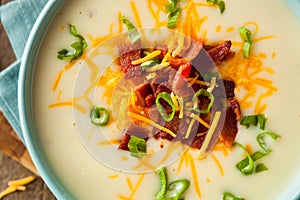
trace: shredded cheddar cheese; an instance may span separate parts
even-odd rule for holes
[[[158,70],[160,70],[164,68],[169,66],[171,64],[168,62],[163,62],[165,63],[157,64],[156,66],[149,68],[146,69],[147,72],[154,72]]]
[[[169,58],[171,54],[171,50],[168,50],[168,51],[164,57],[161,62],[161,64],[166,63]]]
[[[156,50],[152,52],[148,55],[147,55],[144,57],[134,61],[133,60],[131,64],[134,65],[140,64],[152,59],[161,54],[161,51],[160,50]]]
[[[235,30],[235,27],[231,26],[230,28],[229,26],[226,30],[226,32],[231,32]]]
[[[196,120],[205,127],[208,128],[210,128],[210,125],[202,119],[201,120],[200,116],[196,115],[193,113],[191,113],[190,116],[191,117]]]
[[[179,97],[178,99],[179,107],[180,107],[179,114],[179,119],[182,119],[183,118],[184,102],[183,97]]]
[[[58,73],[58,74],[56,78],[52,87],[52,91],[56,91],[57,88],[61,79],[63,72],[63,70],[60,70]]]
[[[188,150],[184,152],[180,159],[177,170],[176,174],[180,174],[179,173],[181,170],[183,163],[185,162],[187,168],[189,162],[188,151]]]
[[[211,154],[211,156],[213,160],[216,164],[220,172],[220,175],[223,176],[224,176],[224,170],[220,162],[214,154]]]
[[[117,174],[115,174],[108,177],[111,179],[115,179],[119,177],[119,175]]]
[[[140,28],[142,28],[142,24],[139,13],[138,14],[138,10],[134,1],[131,1],[130,4],[135,18],[136,24],[137,22],[137,27]]]
[[[101,141],[97,142],[97,145],[101,145],[101,146],[105,145],[109,145],[118,144],[120,143],[120,139],[113,139],[109,140]]]
[[[171,92],[170,96],[172,100],[173,104],[174,102],[175,109],[176,111],[180,110],[180,107],[178,103],[178,97],[176,95],[175,96],[173,92]]]
[[[128,186],[131,191],[133,190],[133,186],[130,178],[128,177],[127,176],[126,181]]]
[[[29,184],[35,180],[35,178],[34,176],[31,176],[21,179],[7,182],[9,187],[8,188],[1,192],[0,193],[0,199],[1,199],[6,196],[14,192],[19,190],[22,191],[26,190],[26,189],[25,185]]]
[[[195,161],[191,154],[188,154],[190,163],[191,170],[193,179],[194,185],[195,190],[199,198],[201,198],[202,194],[201,195],[200,185],[199,183],[197,170],[195,165]]]
[[[144,172],[143,174],[141,174],[139,179],[136,185],[132,190],[132,192],[130,196],[130,199],[134,199],[133,198],[137,190],[141,184],[145,176]]]
[[[219,111],[218,110],[215,114],[213,119],[211,125],[210,129],[209,129],[204,141],[199,151],[198,155],[198,159],[202,159],[204,157],[208,146],[217,126],[221,115],[221,112]]]
[[[190,134],[191,134],[192,128],[196,120],[196,119],[193,118],[189,124],[185,137],[186,139],[189,138]]]
[[[105,87],[105,90],[102,96],[103,99],[106,98],[106,102],[109,106],[111,104],[111,100],[112,98],[113,92],[116,86],[125,73],[122,72],[114,71],[109,67],[108,66],[105,70],[104,74],[100,77],[98,83],[97,81],[97,86]]]
[[[218,32],[220,32],[222,28],[222,27],[223,26],[219,25],[217,26],[215,31]]]
[[[248,154],[251,154],[253,153],[252,146],[250,144],[248,144],[245,146],[246,150],[250,153]]]
[[[213,93],[212,92],[216,86],[216,77],[212,77],[211,81],[210,86],[207,90],[209,93]]]
[[[74,59],[73,61],[69,63],[66,65],[65,64],[64,70],[67,71],[71,69],[74,65],[76,62]]]

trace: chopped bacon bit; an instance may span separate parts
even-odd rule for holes
[[[242,117],[241,116],[241,111],[240,106],[238,102],[235,98],[230,98],[229,101],[234,112],[236,116],[236,120],[239,121],[240,121]]]
[[[226,94],[226,98],[231,98],[235,97],[235,82],[233,81],[227,80],[223,80],[223,82]]]
[[[155,103],[156,98],[155,97],[153,94],[149,94],[145,99],[146,104],[149,108],[152,107]]]
[[[128,144],[130,140],[130,135],[127,133],[126,132],[123,136],[118,148],[122,150],[129,151],[129,149]]]
[[[164,82],[160,84],[159,84],[154,92],[154,93],[156,97],[159,93],[164,92],[170,93],[172,92],[170,83],[168,82]]]
[[[148,105],[146,100],[147,96],[151,95],[152,94],[152,90],[150,84],[148,83],[140,85],[135,91],[134,90],[136,96],[137,96],[138,105],[145,107],[147,105]]]
[[[226,41],[214,47],[209,49],[208,52],[208,53],[211,57],[214,62],[219,62],[224,60],[224,58],[230,54],[230,49],[232,44],[230,40],[226,40]]]
[[[129,79],[133,78],[137,78],[141,76],[143,73],[143,72],[140,66],[133,66],[129,67],[126,74],[125,73],[125,78]]]
[[[129,69],[133,67],[135,65],[132,65],[132,61],[142,58],[141,57],[142,50],[137,48],[139,44],[134,45],[122,44],[119,48],[120,55],[119,60],[121,68],[121,71],[126,73],[130,70]]]
[[[233,110],[232,107],[229,107],[226,112],[226,115],[222,131],[221,130],[221,135],[220,139],[225,145],[230,146],[232,145],[235,140],[238,130],[237,124],[236,115]]]
[[[195,137],[195,138],[191,144],[190,143],[190,147],[198,149],[200,149],[204,141],[206,134],[203,134],[203,135]]]
[[[167,61],[169,61],[171,66],[173,67],[171,68],[177,69],[181,66],[187,63],[188,62],[187,60],[183,58],[179,58],[175,57],[176,58],[170,57],[171,58]]]

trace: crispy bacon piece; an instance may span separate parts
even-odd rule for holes
[[[229,55],[231,51],[230,50],[232,44],[230,40],[226,40],[226,41],[214,47],[209,49],[208,52],[208,53],[211,57],[214,62],[216,62],[216,63],[224,60],[225,57]]]
[[[239,121],[240,121],[242,117],[241,116],[241,111],[240,106],[238,102],[235,98],[230,98],[229,101],[231,105],[231,107],[233,110],[236,116],[236,120]]]
[[[199,136],[195,137],[195,138],[191,144],[190,143],[190,147],[194,148],[199,149],[201,148],[205,138],[205,135],[201,135],[203,136]]]
[[[140,65],[136,66],[133,66],[129,68],[125,75],[126,80],[127,79],[136,78],[140,77],[143,73],[142,69],[141,69]]]
[[[223,127],[221,133],[221,135],[220,139],[225,145],[230,146],[232,145],[235,140],[238,130],[237,124],[236,115],[233,110],[232,107],[228,107],[230,108],[227,108],[226,115]]]
[[[154,94],[149,94],[145,99],[146,104],[150,109],[155,103],[156,98],[155,98]]]
[[[142,58],[141,57],[142,50],[137,47],[139,46],[136,46],[140,44],[133,45],[124,44],[120,45],[119,50],[120,55],[119,60],[122,72],[127,73],[134,65],[130,64],[132,63],[132,61]]]
[[[128,144],[130,140],[130,135],[127,133],[126,132],[123,136],[118,148],[119,149],[127,151],[129,151]]]
[[[164,127],[170,130],[174,133],[177,134],[179,131],[179,129],[181,121],[177,115],[175,115],[172,121],[169,122],[165,122]],[[174,138],[174,137],[170,135],[170,134],[160,130],[156,135],[155,133],[154,137],[157,139],[160,138],[170,140],[168,141],[172,141]]]
[[[235,97],[235,82],[230,80],[223,80],[223,82],[226,94],[226,98],[231,98]]]
[[[165,92],[170,93],[172,92],[170,83],[168,82],[164,82],[160,84],[159,84],[155,91],[153,91],[155,96],[156,96],[160,93]]]
[[[179,67],[187,63],[188,61],[186,59],[182,58],[178,58],[176,57],[174,58],[170,56],[169,60],[167,60],[171,63],[170,64],[172,67],[173,68],[177,70]]]

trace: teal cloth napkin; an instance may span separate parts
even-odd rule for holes
[[[18,105],[18,94],[17,96],[19,69],[21,60],[26,42],[30,32],[38,16],[42,9],[49,0],[16,0],[8,3],[0,7],[0,16],[1,22],[7,34],[17,59],[17,61],[0,73],[0,108],[11,125],[16,132],[24,143],[24,140],[20,123]],[[1,46],[1,40],[0,43]]]

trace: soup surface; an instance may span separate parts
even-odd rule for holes
[[[236,95],[242,109],[242,115],[263,114],[268,118],[265,130],[277,134],[281,137],[275,141],[266,137],[266,143],[272,151],[258,162],[266,165],[269,170],[245,176],[234,166],[245,157],[242,149],[236,146],[229,148],[219,143],[204,159],[198,160],[198,150],[190,149],[167,165],[169,182],[179,179],[186,179],[190,181],[190,186],[184,194],[185,199],[220,199],[226,191],[246,199],[291,199],[296,195],[287,189],[299,186],[300,150],[298,146],[300,125],[299,120],[300,105],[300,94],[294,89],[298,84],[298,74],[300,74],[300,58],[298,54],[300,39],[300,23],[285,1],[264,0],[225,1],[226,7],[222,15],[217,6],[213,6],[202,0],[181,2],[182,13],[176,30],[209,44],[217,43],[226,40],[232,40],[232,50],[237,53],[220,68],[220,73],[225,74],[236,82]],[[168,15],[161,7],[169,2],[151,0],[143,1],[113,0],[109,2],[96,0],[74,0],[67,2],[57,15],[50,27],[41,47],[35,70],[33,102],[37,133],[50,166],[63,185],[78,199],[153,199],[160,190],[161,182],[158,174],[144,170],[134,173],[120,172],[120,168],[114,166],[108,167],[106,163],[93,156],[88,152],[99,151],[106,145],[96,145],[97,134],[107,133],[114,134],[114,130],[110,127],[99,129],[84,124],[89,121],[90,104],[105,104],[105,87],[97,87],[97,82],[110,63],[99,61],[99,45],[111,37],[127,31],[118,18],[123,14],[138,28],[165,28]],[[57,59],[57,52],[75,42],[67,27],[70,23],[75,25],[79,33],[86,39],[88,46],[82,57],[72,62]],[[253,125],[249,128],[238,125],[239,130],[236,141],[246,146],[249,153],[260,150],[255,137],[263,131]],[[252,33],[253,44],[249,58],[241,57],[244,42],[239,33],[240,27],[247,27]],[[116,152],[110,150],[102,156],[126,163],[127,158],[120,156],[116,147]]]

